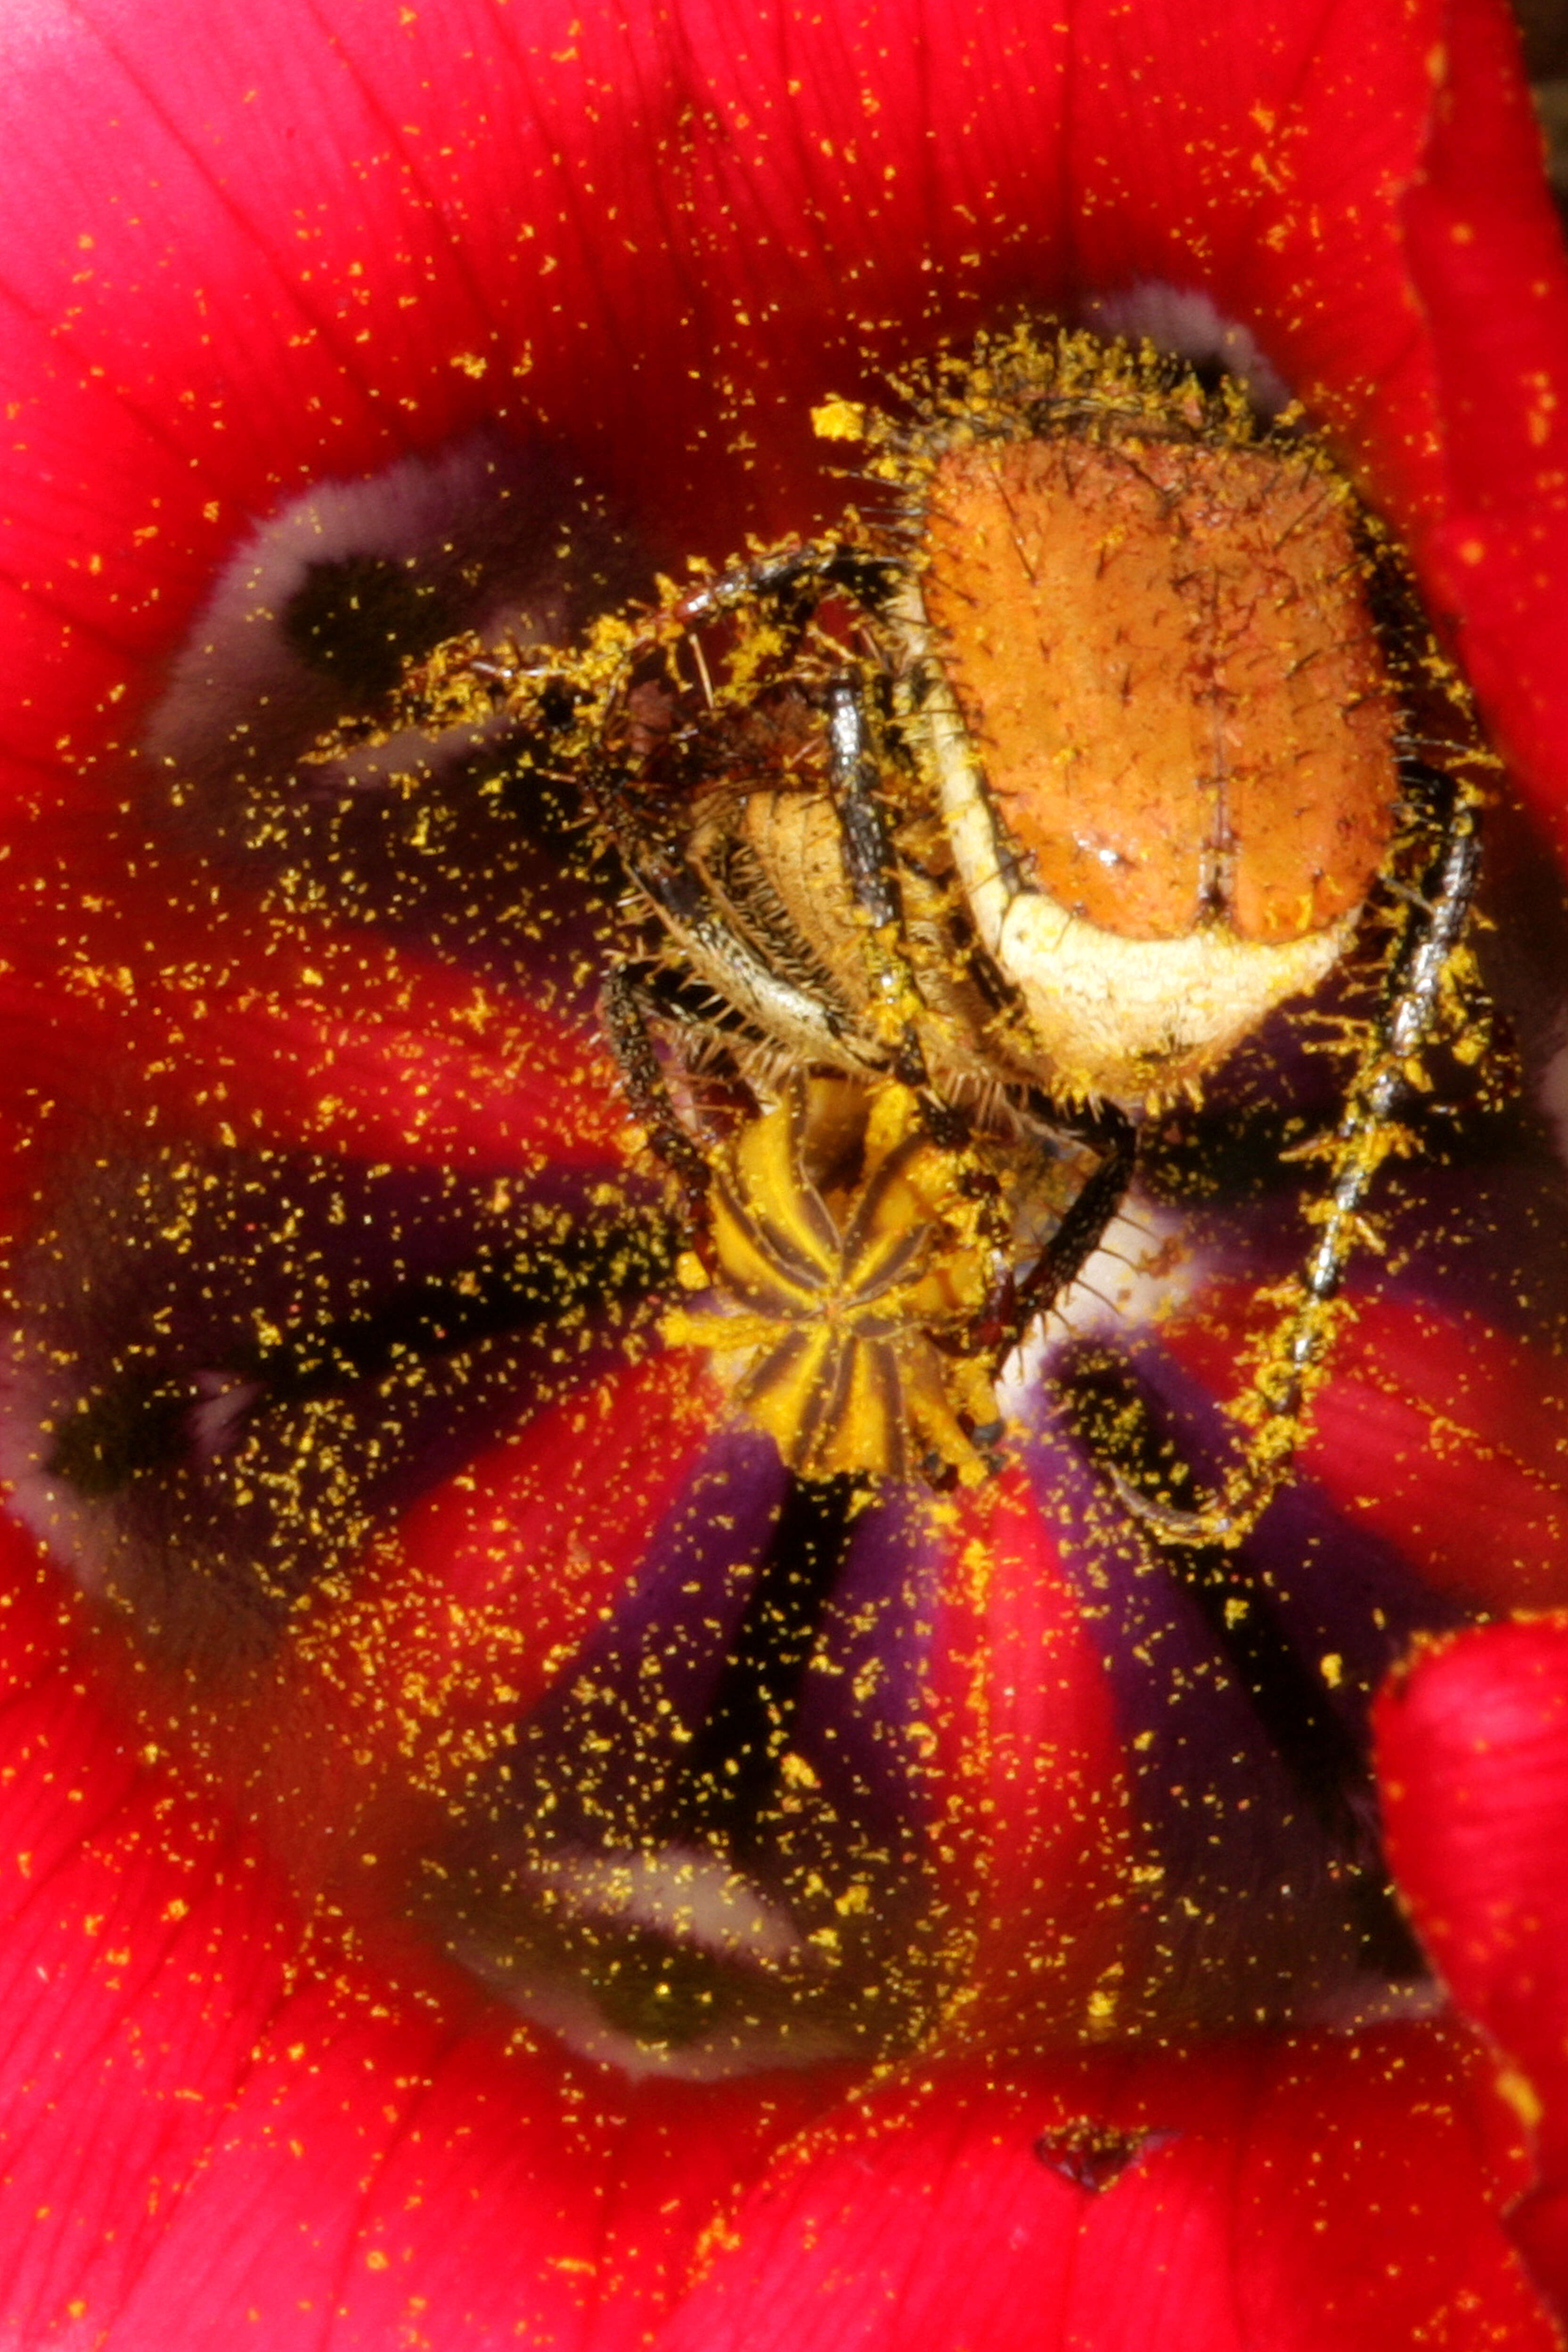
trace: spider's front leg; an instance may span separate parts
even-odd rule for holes
[[[918,1097],[931,1139],[949,1149],[961,1148],[968,1133],[963,1122],[932,1088],[919,1031],[926,1008],[908,951],[904,906],[894,845],[878,791],[882,772],[874,747],[863,678],[847,671],[829,679],[824,691],[829,756],[829,788],[839,825],[845,878],[851,903],[860,919],[869,994],[869,1017],[895,1077]]]
[[[1305,1412],[1331,1350],[1343,1280],[1354,1251],[1367,1241],[1366,1202],[1386,1159],[1406,1147],[1399,1116],[1423,1085],[1422,1059],[1434,1044],[1458,1030],[1467,936],[1479,874],[1479,797],[1473,788],[1415,762],[1405,771],[1406,796],[1436,804],[1411,831],[1431,843],[1420,887],[1412,891],[1391,884],[1396,937],[1387,962],[1384,995],[1327,1151],[1331,1184],[1316,1213],[1319,1233],[1280,1326],[1261,1364],[1247,1407],[1254,1433],[1218,1496],[1195,1509],[1183,1509],[1146,1492],[1118,1470],[1116,1487],[1130,1512],[1159,1540],[1173,1546],[1232,1548],[1244,1540],[1290,1471]]]
[[[838,821],[846,883],[863,924],[863,943],[870,984],[872,1020],[889,1045],[894,1075],[914,1090],[929,1082],[917,1029],[921,1003],[904,945],[904,916],[892,843],[878,794],[880,770],[872,747],[863,680],[851,672],[830,678],[824,692],[829,753],[828,783]]]
[[[645,997],[626,964],[615,964],[607,974],[599,998],[606,1039],[616,1064],[631,1113],[647,1132],[652,1149],[675,1175],[680,1186],[689,1223],[700,1234],[706,1226],[712,1172],[708,1157],[680,1118],[648,1030]]]
[[[1069,1123],[1069,1131],[1100,1155],[1100,1163],[1081,1187],[1022,1280],[1008,1270],[974,1331],[975,1343],[988,1353],[994,1373],[997,1373],[1037,1321],[1044,1318],[1078,1278],[1121,1207],[1132,1181],[1137,1163],[1137,1129],[1131,1117],[1112,1104],[1103,1104],[1093,1113]]]

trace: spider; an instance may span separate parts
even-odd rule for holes
[[[708,1303],[672,1314],[668,1332],[735,1359],[738,1399],[800,1475],[978,1480],[994,1465],[1003,1428],[994,1385],[1006,1359],[1078,1277],[1132,1184],[1148,1126],[1200,1101],[1205,1080],[1279,1004],[1310,996],[1346,965],[1376,971],[1378,1009],[1343,1024],[1353,1056],[1337,1121],[1317,1147],[1325,1170],[1316,1236],[1237,1412],[1249,1427],[1218,1495],[1184,1509],[1109,1463],[1129,1510],[1166,1542],[1237,1544],[1287,1474],[1382,1161],[1413,1144],[1400,1117],[1436,1043],[1479,1055],[1467,930],[1477,884],[1482,757],[1463,692],[1419,616],[1397,552],[1298,417],[1262,423],[1232,384],[1206,385],[1179,362],[1080,335],[1019,332],[933,366],[896,416],[828,403],[817,429],[866,444],[879,510],[666,591],[654,610],[608,617],[584,647],[528,667],[457,640],[407,677],[397,713],[419,726],[496,705],[551,736],[559,767],[627,879],[631,933],[604,987],[605,1021],[635,1114],[683,1192],[689,1283]]]

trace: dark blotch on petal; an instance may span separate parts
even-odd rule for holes
[[[425,657],[459,625],[442,582],[421,577],[410,562],[368,552],[315,562],[284,604],[279,622],[282,636],[309,667],[334,678],[351,707],[384,695],[396,684],[406,663]]]

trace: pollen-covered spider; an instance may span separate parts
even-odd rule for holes
[[[396,719],[426,727],[501,708],[540,732],[630,885],[630,934],[604,990],[605,1018],[636,1113],[683,1189],[691,1285],[709,1297],[667,1328],[737,1359],[737,1395],[802,1475],[980,1477],[1002,1433],[993,1382],[1006,1356],[1079,1273],[1135,1176],[1141,1129],[1198,1102],[1205,1077],[1275,1010],[1352,964],[1375,980],[1376,1009],[1341,1019],[1351,1066],[1322,1158],[1319,1233],[1238,1410],[1252,1430],[1222,1494],[1199,1510],[1178,1508],[1109,1465],[1131,1510],[1171,1541],[1239,1541],[1286,1471],[1380,1161],[1409,1142],[1398,1115],[1434,1043],[1479,1053],[1465,934],[1476,881],[1479,754],[1463,691],[1419,615],[1396,551],[1300,420],[1259,421],[1233,383],[1209,389],[1179,363],[1071,333],[1046,341],[1022,331],[931,370],[897,418],[829,403],[818,429],[866,444],[879,509],[824,539],[765,551],[600,625],[585,648],[524,667],[457,640],[408,675]]]

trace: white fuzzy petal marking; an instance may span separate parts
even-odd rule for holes
[[[627,554],[616,535],[557,452],[514,444],[494,431],[481,431],[429,456],[406,457],[363,480],[320,482],[266,521],[236,551],[174,667],[170,685],[147,730],[144,748],[153,760],[208,793],[233,797],[237,774],[253,782],[286,773],[302,751],[353,706],[341,681],[302,657],[285,625],[291,603],[320,568],[360,561],[405,568],[439,618],[433,638],[471,629],[487,643],[552,644],[570,639],[589,612],[630,593]],[[349,775],[348,788],[363,790],[367,778]],[[319,784],[333,772],[314,771]]]
[[[1083,322],[1104,336],[1135,341],[1143,340],[1197,366],[1216,362],[1243,385],[1253,408],[1265,416],[1276,416],[1290,404],[1291,393],[1247,328],[1226,318],[1205,291],[1181,289],[1161,281],[1146,281],[1116,293],[1094,296],[1083,305]]]

